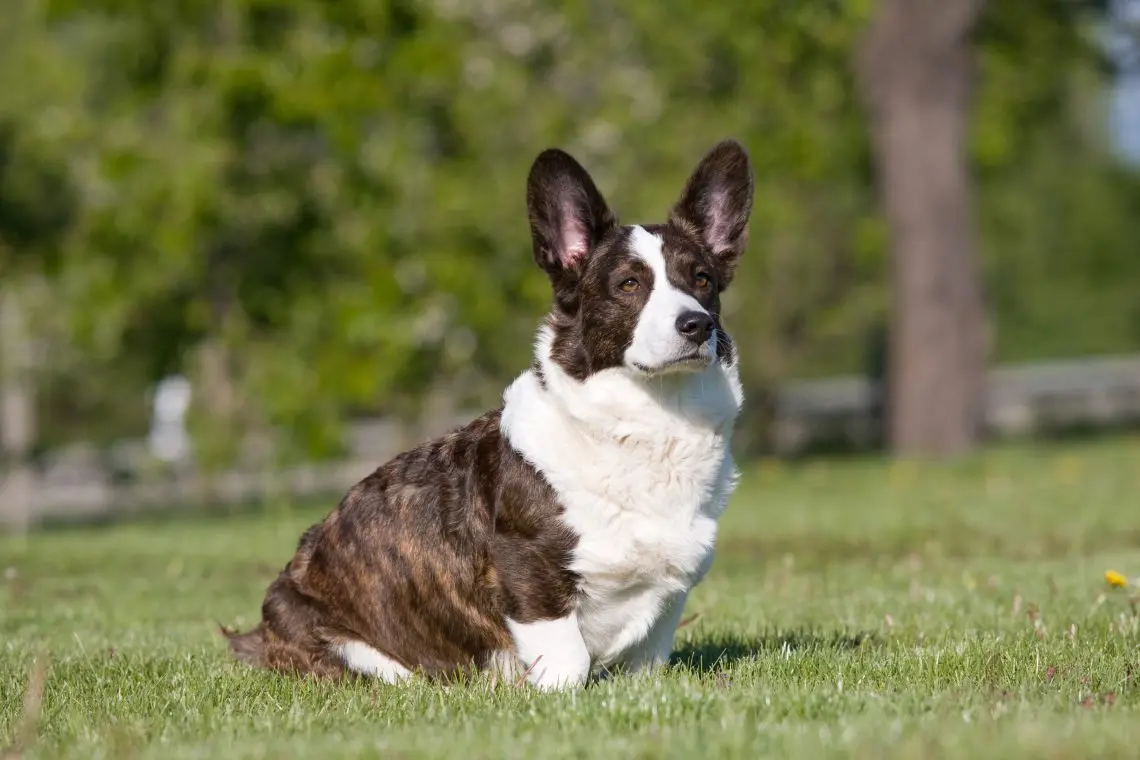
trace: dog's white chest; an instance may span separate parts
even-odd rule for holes
[[[596,477],[579,480],[575,487],[569,487],[570,476],[556,486],[565,508],[564,519],[580,537],[571,568],[581,576],[581,602],[579,622],[590,655],[603,664],[619,659],[623,652],[643,639],[663,612],[669,597],[685,592],[701,579],[711,563],[717,532],[717,522],[734,480],[735,470],[725,442],[715,432],[688,432],[635,446],[617,445],[601,452],[592,469]]]
[[[710,424],[707,419],[689,419],[673,410],[656,414],[650,410],[614,420],[606,435],[583,435],[581,427],[568,424],[560,409],[545,402],[534,386],[521,385],[507,398],[510,442],[548,479],[564,508],[563,518],[579,537],[571,568],[581,577],[578,623],[591,658],[602,665],[621,660],[623,654],[642,641],[665,612],[671,598],[684,594],[701,579],[712,561],[719,517],[735,484],[736,470],[728,448],[732,414],[726,424]],[[731,409],[735,401],[730,395],[724,404]]]
[[[620,659],[623,653],[643,640],[663,613],[670,598],[688,590],[698,581],[711,563],[716,536],[716,521],[710,517],[698,514],[690,520],[681,520],[667,526],[659,520],[620,519],[611,522],[608,530],[602,521],[586,526],[586,520],[568,520],[579,532],[580,540],[573,567],[581,576],[581,597],[578,620],[587,649],[596,662],[608,664]]]

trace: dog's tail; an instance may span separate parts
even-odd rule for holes
[[[338,678],[343,675],[343,667],[338,663],[334,663],[278,638],[262,623],[244,634],[218,623],[221,634],[227,639],[231,653],[239,661],[254,667],[267,669],[290,675],[312,675],[322,678]]]
[[[257,627],[247,632],[243,633],[218,623],[219,631],[227,640],[231,652],[238,661],[257,667],[265,667],[265,656],[268,646],[266,632],[264,623],[260,623]]]

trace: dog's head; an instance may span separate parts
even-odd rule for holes
[[[554,332],[551,358],[567,373],[579,380],[605,369],[622,368],[642,376],[701,370],[717,360],[729,360],[733,344],[720,325],[720,295],[730,283],[736,265],[745,248],[753,191],[752,173],[747,155],[741,144],[727,139],[714,147],[696,167],[664,224],[621,226],[585,169],[567,153],[553,148],[538,155],[529,174],[527,198],[535,259],[553,281],[554,301],[550,322]]]

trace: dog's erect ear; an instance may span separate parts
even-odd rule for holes
[[[748,224],[753,199],[753,179],[749,159],[744,147],[734,140],[725,140],[716,145],[702,160],[689,179],[679,200],[671,212],[670,221],[696,235],[715,256],[721,269],[720,283],[723,288],[731,277],[735,265],[747,246]]]
[[[528,177],[527,201],[535,260],[550,276],[557,286],[575,281],[589,252],[617,222],[588,173],[572,156],[558,149],[546,149],[535,159]]]

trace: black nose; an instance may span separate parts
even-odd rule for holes
[[[699,344],[707,341],[713,328],[713,321],[711,316],[704,312],[688,311],[683,313],[677,318],[676,327],[679,333],[694,342]]]

